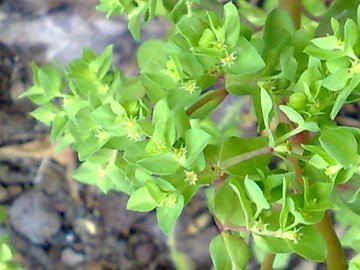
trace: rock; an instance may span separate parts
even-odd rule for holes
[[[2,187],[0,187],[0,204],[3,204],[7,202],[10,198],[10,196],[6,189]]]
[[[48,11],[52,9],[56,9],[58,7],[62,5],[63,0],[19,0],[15,1],[11,0],[5,0],[3,4],[3,9],[4,9],[9,12],[13,12],[20,13],[23,15],[32,16],[37,16],[45,14]]]
[[[10,222],[14,229],[35,244],[44,245],[55,234],[60,230],[60,217],[52,208],[48,198],[37,190],[32,190],[25,193],[15,200],[10,208],[9,213]]]
[[[69,248],[67,248],[63,250],[61,254],[61,261],[67,266],[73,267],[78,265],[84,262],[85,258],[86,257],[82,254],[78,253],[73,250]]]
[[[96,223],[91,220],[83,218],[79,218],[75,220],[75,230],[79,235],[90,234],[88,235],[93,235],[97,234],[98,231]]]
[[[110,192],[105,195],[101,195],[99,203],[100,211],[104,219],[107,228],[125,234],[129,229],[134,222],[135,224],[137,220],[149,215],[145,213],[134,212],[128,211],[126,208],[128,197],[127,195],[122,194],[114,192]]]

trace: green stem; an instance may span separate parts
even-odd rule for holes
[[[302,132],[303,131],[300,127],[296,128],[287,133],[280,137],[276,139],[275,144],[277,145],[290,138],[291,137],[292,137]]]
[[[261,155],[268,154],[273,152],[273,148],[269,147],[264,147],[266,148],[263,148],[248,152],[238,155],[226,160],[221,163],[221,167],[224,171],[225,170],[234,165],[239,163],[256,157]]]
[[[333,227],[332,222],[330,216],[328,212],[326,212],[323,218],[320,223],[315,226],[319,232],[324,238],[327,244],[327,256],[326,263],[329,270],[344,270],[348,269],[348,265],[346,259],[345,254],[339,239]]]
[[[301,24],[301,17],[302,9],[301,0],[281,0],[280,5],[280,6],[289,12],[293,20],[295,28],[298,29],[300,28]]]
[[[266,255],[261,266],[261,269],[259,270],[271,270],[273,268],[273,264],[275,259],[275,254],[270,253]]]
[[[189,116],[193,114],[196,111],[209,102],[219,97],[223,97],[225,98],[228,94],[229,93],[225,90],[227,89],[221,89],[219,90],[218,89],[210,91],[204,95],[203,96],[203,97],[194,104],[191,106],[186,110],[186,114]]]

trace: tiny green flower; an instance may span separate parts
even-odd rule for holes
[[[210,76],[217,77],[221,74],[221,70],[220,70],[219,66],[214,66],[214,67],[209,69],[207,72]]]
[[[267,227],[270,225],[266,223],[264,223],[260,220],[257,221],[255,221],[251,229],[251,231],[252,231],[256,233],[260,234],[265,231],[267,231]]]
[[[96,137],[97,137],[99,141],[104,141],[108,140],[111,136],[112,135],[108,132],[103,130],[99,130],[96,135]]]
[[[170,193],[172,194],[167,195],[165,199],[164,204],[167,207],[172,208],[176,205],[177,199],[177,195],[174,193]]]
[[[152,138],[147,146],[147,151],[151,153],[151,152],[155,153],[159,153],[166,152],[167,149],[168,151],[168,148],[165,142],[157,140],[153,140]]]
[[[193,171],[185,171],[186,176],[185,181],[189,183],[191,185],[195,185],[198,180],[198,178],[197,174]]]
[[[179,149],[175,149],[175,153],[176,159],[180,164],[184,164],[186,160],[187,148],[185,147],[180,147]]]
[[[301,228],[294,228],[296,229],[292,230],[281,233],[281,237],[285,239],[293,241],[296,245],[298,243],[301,238],[303,234],[300,232]]]
[[[194,80],[188,80],[188,81],[182,84],[181,88],[190,93],[191,94],[192,94],[197,90],[198,86],[196,81]]]
[[[101,181],[105,180],[106,174],[106,170],[104,169],[103,168],[100,172],[99,177],[99,181]]]
[[[127,137],[134,141],[138,141],[141,137],[141,133],[135,120],[136,119],[128,119],[125,123],[125,128],[127,129],[127,133],[128,133]]]
[[[348,70],[349,70],[350,75],[359,74],[360,74],[360,62],[358,61],[352,61],[351,66]]]
[[[181,78],[179,73],[178,68],[174,60],[172,59],[170,59],[166,61],[166,67],[169,72],[170,72],[171,76],[175,81],[179,82]]]
[[[102,94],[106,94],[109,90],[109,86],[107,84],[103,85],[105,84],[101,84],[98,89],[99,93]]]
[[[221,60],[222,66],[226,66],[230,67],[235,61],[237,59],[236,52],[231,52],[233,53],[229,54],[223,58]]]
[[[328,166],[325,170],[325,174],[328,176],[336,175],[338,172],[342,167],[342,166],[338,164],[336,165],[332,165]]]
[[[227,47],[225,43],[221,41],[217,41],[213,43],[214,48],[215,48],[219,50],[227,49],[225,48]]]
[[[290,149],[289,148],[289,143],[287,142],[285,143],[281,143],[283,144],[277,145],[274,149],[274,151],[278,153],[289,153],[287,154],[291,153]]]
[[[339,38],[338,39],[338,48],[342,50],[344,49],[345,45],[345,41]]]

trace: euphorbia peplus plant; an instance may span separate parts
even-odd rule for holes
[[[220,231],[210,244],[210,251],[213,263],[218,270],[245,269],[251,257],[249,242],[253,239],[251,248],[265,255],[261,269],[271,269],[276,253],[296,253],[307,259],[320,262],[326,261],[329,269],[337,270],[348,269],[342,246],[360,250],[358,190],[360,186],[358,174],[360,132],[358,128],[338,125],[335,120],[343,104],[357,102],[360,95],[360,10],[345,1],[335,1],[327,12],[323,1],[304,1],[303,5],[324,11],[324,18],[339,14],[349,14],[345,24],[331,18],[332,33],[315,37],[316,29],[320,33],[326,29],[326,22],[318,24],[303,17],[300,25],[302,7],[300,1],[281,1],[280,8],[268,5],[269,13],[251,6],[244,1],[238,1],[239,9],[234,3],[218,4],[213,1],[101,0],[98,8],[110,15],[127,13],[129,20],[129,28],[136,40],[140,39],[140,26],[157,15],[167,16],[173,25],[167,40],[149,40],[143,43],[137,53],[140,72],[138,76],[128,77],[112,65],[112,45],[99,54],[85,48],[82,58],[73,61],[65,71],[51,66],[39,67],[34,64],[34,85],[24,94],[40,107],[31,114],[37,119],[52,126],[51,139],[62,146],[71,145],[78,153],[81,164],[74,177],[81,182],[97,186],[103,191],[115,190],[129,194],[128,209],[138,211],[156,211],[159,224],[166,234],[170,233],[183,209],[200,188],[206,187],[209,209]],[[260,136],[250,138],[231,136],[211,120],[212,113],[228,95],[251,95]],[[349,229],[341,244],[333,229],[331,213],[342,213],[338,218]],[[360,260],[359,255],[352,260],[351,267],[356,270]],[[268,166],[275,156],[277,166]]]

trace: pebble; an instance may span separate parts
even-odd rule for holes
[[[55,234],[60,230],[60,217],[52,208],[48,198],[40,192],[36,190],[32,190],[25,193],[15,200],[10,208],[9,213],[10,222],[14,229],[31,241],[36,244],[43,245]]]
[[[61,261],[66,265],[72,267],[76,266],[84,262],[85,258],[83,254],[78,253],[73,250],[69,248],[67,248],[63,250],[61,254]]]

